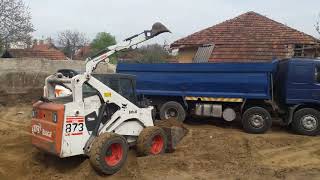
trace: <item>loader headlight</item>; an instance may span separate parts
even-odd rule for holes
[[[37,112],[34,108],[32,111],[32,118],[36,118],[37,116]]]
[[[53,112],[52,117],[53,122],[56,123],[57,123],[58,119],[57,114],[56,112]]]

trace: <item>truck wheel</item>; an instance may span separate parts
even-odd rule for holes
[[[293,130],[294,131],[299,134],[303,135],[314,136],[319,134],[320,130],[319,122],[320,120],[320,112],[317,110],[310,108],[303,108],[305,109],[301,109],[294,113],[294,117],[291,126]]]
[[[244,131],[248,132],[246,133],[260,134],[264,133],[269,130],[272,125],[272,119],[270,114],[266,109],[259,107],[254,107],[247,109],[244,113],[242,117],[242,123]]]
[[[173,101],[169,101],[162,105],[160,109],[160,119],[165,120],[170,119],[174,119],[178,121],[183,122],[185,120],[186,116],[186,112],[182,105],[180,103]]]
[[[93,167],[99,172],[105,174],[109,174],[107,175],[113,174],[120,170],[121,168],[124,164],[127,158],[128,149],[128,145],[126,139],[122,136],[112,133],[105,133],[96,138],[96,139],[93,143],[93,144],[90,151],[90,161]]]
[[[166,149],[167,143],[167,137],[163,129],[159,127],[153,126],[152,127],[148,127],[144,128],[142,132],[140,134],[137,141],[137,150],[138,154],[142,156],[151,155],[156,155],[164,153]]]

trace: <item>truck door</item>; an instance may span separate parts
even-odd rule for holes
[[[315,63],[314,72],[314,85],[312,91],[312,98],[317,101],[320,102],[320,63],[318,62]]]
[[[287,93],[286,95],[287,103],[291,104],[295,104],[306,103],[313,101],[316,99],[320,100],[320,94],[318,94],[315,90],[319,88],[320,87],[316,81],[315,79],[316,75],[316,70],[313,62],[308,60],[291,60],[289,64],[288,83],[287,87],[286,88]]]

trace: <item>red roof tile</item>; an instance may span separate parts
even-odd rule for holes
[[[65,60],[67,59],[65,55],[60,51],[55,49],[40,50],[28,49],[9,49],[4,53],[3,57],[18,58],[43,58],[53,60]]]
[[[52,44],[45,44],[41,43],[43,44],[34,44],[32,47],[33,50],[44,50],[53,49],[54,48]]]
[[[209,60],[219,61],[220,60],[244,59],[268,60],[274,57],[286,57],[288,50],[288,45],[301,44],[317,44],[319,40],[311,36],[280,23],[254,12],[248,12],[235,18],[205,29],[178,40],[171,45],[172,48],[177,48],[192,47],[210,43],[214,43],[215,47]]]
[[[35,44],[31,47],[33,48],[21,49],[7,49],[5,52],[2,56],[2,57],[7,58],[42,58],[52,60],[66,60],[67,58],[64,54],[64,53],[57,49],[54,45],[50,43],[46,44],[42,42],[43,43]]]

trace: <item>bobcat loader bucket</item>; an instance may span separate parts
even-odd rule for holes
[[[166,133],[168,142],[166,151],[170,153],[171,152],[173,152],[178,144],[187,134],[188,133],[188,129],[180,122],[173,119],[169,119],[167,120],[163,120],[155,121],[155,126],[162,128],[165,132]]]

